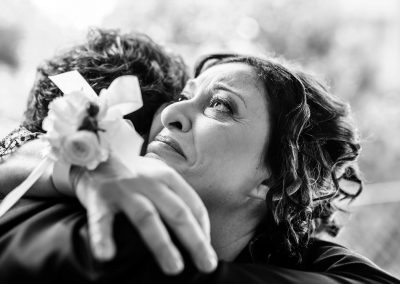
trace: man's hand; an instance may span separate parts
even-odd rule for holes
[[[140,164],[134,172],[127,169],[124,165],[114,158],[102,164],[94,171],[81,173],[76,179],[76,191],[78,198],[87,209],[90,239],[95,257],[101,260],[111,259],[115,254],[115,246],[112,236],[112,224],[115,213],[121,211],[125,213],[137,230],[165,273],[172,274],[179,273],[183,268],[182,256],[171,240],[163,221],[173,230],[179,240],[190,253],[198,269],[204,272],[210,272],[216,268],[217,262],[216,254],[210,244],[210,224],[207,211],[201,199],[190,185],[174,170],[161,161],[140,156]]]

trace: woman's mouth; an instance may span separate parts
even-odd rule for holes
[[[157,135],[154,140],[155,141],[160,142],[165,144],[171,148],[176,152],[182,156],[186,159],[186,156],[183,151],[178,142],[169,136]]]

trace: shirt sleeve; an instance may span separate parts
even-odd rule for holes
[[[363,259],[349,253],[343,248],[325,243],[321,243],[310,251],[309,266],[303,271],[264,264],[232,263],[220,261],[217,270],[210,274],[204,274],[197,271],[190,261],[188,256],[184,255],[186,268],[184,272],[177,276],[167,276],[163,274],[135,230],[122,215],[117,215],[114,226],[114,235],[117,245],[117,257],[111,261],[100,263],[93,259],[89,245],[85,212],[77,202],[52,203],[48,201],[22,200],[0,220],[0,283],[60,283],[183,283],[187,284],[202,283],[216,284],[223,283],[257,284],[266,283],[308,283],[328,284],[345,283],[349,284],[388,283],[400,283],[394,278]]]
[[[0,219],[0,283],[127,283],[131,283],[136,274],[135,271],[144,271],[151,262],[150,255],[140,241],[132,226],[128,225],[122,216],[117,216],[115,226],[122,229],[115,231],[116,240],[119,246],[117,259],[107,262],[101,263],[92,258],[88,237],[85,212],[77,202],[54,203],[47,201],[28,200],[23,199]]]

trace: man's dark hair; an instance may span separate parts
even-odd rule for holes
[[[85,43],[75,46],[64,52],[52,58],[37,68],[37,75],[35,83],[29,95],[27,108],[25,112],[25,118],[22,125],[32,132],[44,132],[42,128],[42,121],[47,116],[49,103],[56,97],[62,96],[62,93],[47,77],[69,71],[78,70],[98,95],[103,88],[108,88],[112,81],[121,75],[136,75],[140,83],[144,104],[141,109],[125,117],[133,122],[137,131],[141,134],[148,133],[155,112],[161,104],[172,100],[174,96],[182,90],[188,78],[187,69],[181,57],[168,52],[162,47],[143,34],[135,34],[131,33],[123,34],[116,30],[93,29],[89,32]]]
[[[260,229],[269,239],[276,254],[285,253],[298,261],[302,260],[300,251],[306,246],[314,232],[323,230],[332,235],[337,234],[339,227],[333,217],[333,213],[340,209],[336,206],[338,200],[355,198],[362,191],[362,183],[359,177],[356,161],[360,151],[358,133],[351,123],[349,106],[330,94],[324,85],[306,73],[287,67],[274,60],[230,54],[214,54],[204,58],[197,63],[195,70],[195,77],[211,66],[236,62],[246,64],[252,67],[265,86],[271,131],[263,159],[264,163],[271,171],[271,176],[268,182],[269,190],[266,197],[267,212],[264,223],[260,225]],[[354,192],[346,191],[340,180],[349,180],[358,184],[358,190]]]

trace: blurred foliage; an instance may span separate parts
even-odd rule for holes
[[[212,52],[233,51],[282,57],[300,64],[313,73],[326,80],[331,87],[332,92],[350,102],[363,138],[363,152],[360,159],[361,167],[368,182],[399,180],[400,166],[400,105],[400,5],[396,0],[258,0],[241,1],[237,0],[168,0],[115,0],[114,6],[104,18],[101,26],[145,33],[183,56],[190,67],[202,55]],[[34,66],[27,69],[26,61],[30,58],[32,64],[42,60],[41,56],[51,56],[50,52],[65,46],[66,39],[78,33],[75,27],[62,25],[66,20],[60,16],[49,19],[30,2],[19,0],[3,0],[8,5],[3,5],[6,9],[0,10],[0,53],[6,52],[0,59],[13,67],[22,57],[25,63],[18,68],[27,72],[18,75],[26,77],[28,72],[33,76]],[[2,20],[8,17],[7,31],[3,32]],[[19,54],[15,55],[20,33],[23,39],[20,43]],[[17,78],[13,85],[27,78]],[[94,5],[92,10],[85,13],[97,13]]]
[[[15,26],[9,27],[0,27],[0,64],[4,64],[14,69],[18,67],[18,57],[16,52],[20,38],[19,37],[20,31]]]
[[[351,218],[348,219],[338,237],[334,238],[327,236],[323,237],[330,241],[337,242],[374,261],[379,266],[391,273],[396,277],[400,278],[400,251],[398,246],[400,239],[400,230],[397,217],[400,213],[400,202],[395,203],[390,203],[372,204],[365,206],[358,207],[356,211],[351,213]]]
[[[397,179],[400,171],[400,128],[400,86],[398,80],[400,76],[400,62],[395,62],[399,57],[400,51],[392,44],[396,38],[390,38],[396,32],[400,35],[400,23],[394,19],[400,17],[400,5],[393,5],[398,10],[391,13],[387,9],[382,13],[374,8],[383,7],[385,1],[377,3],[372,1],[331,1],[309,0],[298,1],[280,0],[271,1],[257,0],[246,1],[234,0],[204,1],[185,1],[173,0],[167,1],[145,0],[137,1],[121,0],[104,22],[106,26],[123,28],[148,33],[155,39],[164,43],[180,53],[191,64],[201,55],[209,52],[222,51],[231,51],[271,55],[281,57],[298,62],[308,70],[329,82],[333,93],[350,102],[362,135],[364,148],[361,159],[361,167],[368,182]],[[353,13],[348,9],[349,5],[358,5]]]

